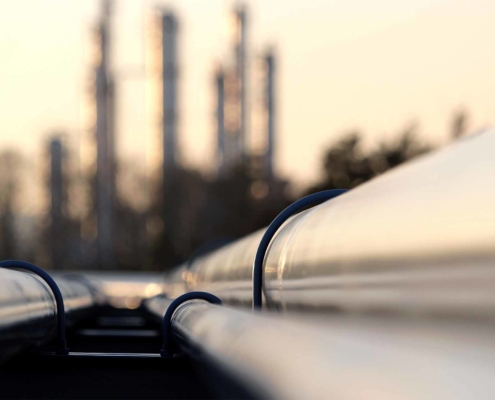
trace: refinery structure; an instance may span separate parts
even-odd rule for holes
[[[221,176],[226,174],[230,168],[244,161],[247,155],[247,98],[246,94],[248,62],[247,51],[247,24],[246,11],[243,7],[233,11],[233,28],[231,41],[233,65],[229,68],[217,71],[217,96],[218,157],[218,171]]]
[[[160,56],[161,60],[162,107],[161,112],[162,119],[161,123],[163,143],[163,173],[165,178],[169,171],[172,171],[178,162],[177,127],[177,80],[178,76],[177,57],[177,40],[178,24],[177,19],[174,14],[170,12],[166,12],[161,15],[161,24],[160,28],[161,36],[161,52]]]
[[[149,101],[152,112],[151,118],[152,123],[150,143],[149,158],[153,160],[149,169],[154,172],[158,169],[162,171],[160,179],[165,180],[173,170],[181,165],[178,119],[180,119],[178,103],[180,95],[178,92],[180,43],[178,18],[173,11],[157,9],[153,13],[150,46],[151,55],[148,62],[153,65],[147,68],[152,86],[149,90],[152,94]],[[215,163],[217,172],[220,177],[227,175],[235,166],[248,162],[251,155],[248,130],[250,118],[248,104],[248,78],[249,74],[248,29],[247,8],[238,6],[231,14],[234,22],[231,34],[229,58],[220,63],[214,72],[214,80],[215,90],[212,99],[215,105],[214,110],[217,142],[216,159]],[[268,71],[263,82],[259,82],[266,92],[263,101],[264,113],[267,123],[264,129],[267,140],[264,164],[271,170],[273,165],[273,140],[275,132],[274,115],[275,92],[274,55],[271,51],[264,56]],[[161,148],[160,154],[156,154],[156,148]],[[272,172],[267,172],[267,176],[272,176]]]
[[[45,144],[46,209],[32,245],[15,239],[14,212],[21,207],[15,176],[24,167],[14,151],[0,152],[0,253],[0,382],[2,398],[243,399],[382,399],[449,400],[491,399],[495,397],[495,335],[495,186],[488,184],[495,173],[495,128],[486,129],[434,151],[406,131],[392,148],[384,141],[377,152],[359,152],[359,135],[352,134],[326,152],[324,162],[330,165],[322,183],[310,188],[297,200],[286,192],[286,182],[278,176],[275,161],[280,140],[278,117],[279,51],[268,46],[259,51],[249,45],[250,14],[245,6],[232,9],[233,31],[225,46],[229,52],[206,77],[210,90],[211,137],[216,146],[211,172],[189,168],[182,139],[180,99],[191,102],[181,90],[181,32],[187,24],[170,9],[150,8],[152,37],[150,51],[135,76],[152,102],[144,101],[145,127],[138,125],[139,145],[148,152],[146,173],[116,149],[125,132],[119,100],[125,95],[121,72],[133,66],[120,66],[116,36],[115,0],[103,0],[93,32],[91,66],[86,67],[87,125],[79,139],[79,158],[73,155],[64,129],[52,129]],[[460,136],[465,122],[457,115],[453,134]],[[126,190],[149,198],[137,205]]]
[[[97,64],[95,68],[95,85],[96,123],[95,130],[96,152],[96,196],[97,244],[98,263],[101,268],[114,269],[114,230],[115,174],[116,165],[115,152],[115,83],[111,73],[111,26],[110,22],[111,14],[111,4],[109,0],[103,0],[101,20],[97,29],[96,39],[99,46],[99,55]]]
[[[250,168],[257,180],[267,188],[271,186],[276,190],[277,181],[274,171],[274,160],[276,137],[276,60],[273,50],[257,54],[251,58],[262,59],[264,75],[252,85],[260,88],[262,95],[256,107],[249,107],[250,55],[248,43],[249,24],[248,11],[243,5],[232,10],[233,29],[226,45],[230,47],[227,59],[221,60],[214,72],[214,90],[211,95],[216,132],[212,132],[216,137],[215,165],[216,179],[225,179],[238,168]],[[122,68],[112,60],[112,14],[115,3],[110,0],[102,0],[99,15],[92,39],[93,54],[88,95],[92,111],[86,147],[93,148],[83,174],[90,176],[88,203],[95,217],[81,221],[81,239],[90,238],[91,245],[81,245],[81,251],[92,254],[92,263],[100,269],[117,269],[116,244],[119,240],[118,217],[116,213],[118,172],[116,145],[118,134],[116,127],[117,114],[116,88],[118,84],[116,71]],[[152,26],[150,58],[146,60],[144,79],[152,95],[148,103],[151,113],[151,132],[147,131],[147,146],[148,180],[156,182],[161,189],[160,197],[163,210],[172,205],[167,202],[171,191],[177,190],[177,182],[181,167],[179,98],[180,21],[175,13],[167,9],[153,9],[153,18],[146,23]],[[60,211],[64,206],[61,194],[63,189],[61,156],[63,144],[55,139],[50,148],[52,161],[51,212],[53,242],[60,243],[63,236]],[[259,136],[263,136],[265,145],[261,153],[251,150],[249,129],[252,115],[257,113],[262,123],[257,127]],[[62,263],[62,251],[53,243],[51,257],[55,266]],[[171,229],[177,224],[177,216],[163,216],[163,223]]]

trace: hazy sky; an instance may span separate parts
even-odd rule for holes
[[[491,97],[495,88],[495,2],[491,0],[418,0],[414,1],[380,0],[258,0],[249,2],[250,55],[254,61],[268,45],[275,45],[279,59],[278,82],[279,110],[276,165],[282,175],[296,180],[299,184],[316,180],[319,172],[321,156],[326,146],[348,129],[362,128],[370,142],[392,134],[416,120],[420,122],[422,135],[435,142],[445,141],[452,112],[463,105],[470,111],[470,128],[475,129],[492,124],[495,105]],[[0,146],[24,148],[27,154],[40,158],[47,134],[55,128],[68,131],[68,143],[76,147],[82,134],[82,112],[89,73],[89,31],[96,19],[99,4],[94,0],[0,0]],[[138,70],[145,58],[143,43],[145,14],[156,5],[168,5],[177,12],[180,23],[180,142],[183,159],[186,164],[212,167],[215,150],[213,72],[215,63],[229,56],[227,18],[234,2],[221,0],[142,1],[134,0],[116,0],[114,21],[115,65],[119,95],[118,150],[121,155],[132,157],[144,168],[146,114],[144,84]]]

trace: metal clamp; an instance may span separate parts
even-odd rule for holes
[[[176,298],[168,307],[163,320],[163,347],[160,353],[161,357],[165,357],[169,358],[173,357],[173,352],[171,348],[171,327],[172,317],[176,309],[182,304],[187,301],[192,300],[203,300],[213,304],[221,305],[222,303],[221,299],[214,295],[206,292],[201,292],[198,291],[194,292],[189,292],[182,295]]]
[[[69,350],[66,344],[66,332],[65,309],[62,294],[57,284],[49,274],[39,267],[33,264],[23,261],[15,260],[0,261],[0,267],[11,269],[22,269],[27,270],[37,275],[45,281],[52,291],[55,298],[57,310],[57,318],[58,340],[59,343],[56,352],[57,355],[69,355]]]
[[[263,274],[263,266],[264,258],[271,240],[275,235],[278,230],[284,223],[288,219],[295,214],[309,207],[317,205],[334,198],[346,192],[346,189],[333,189],[312,194],[300,199],[293,203],[281,212],[271,223],[266,230],[261,240],[256,253],[253,268],[253,312],[261,310],[262,306]]]

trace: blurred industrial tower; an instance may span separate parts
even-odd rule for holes
[[[235,14],[235,30],[234,35],[236,67],[236,72],[239,89],[240,121],[239,130],[237,136],[237,150],[236,159],[242,160],[246,155],[246,101],[246,90],[247,86],[246,82],[247,48],[247,30],[246,11],[244,7],[236,9]]]
[[[227,138],[225,132],[225,76],[224,71],[220,68],[218,68],[215,74],[216,100],[217,100],[216,111],[217,140],[218,172],[219,176],[224,176],[226,172],[227,168],[226,140]]]
[[[163,140],[163,178],[165,182],[168,173],[176,167],[177,159],[177,59],[177,20],[173,13],[168,12],[163,14],[161,18],[161,27],[162,75],[162,118]]]
[[[224,72],[216,72],[217,98],[217,121],[218,151],[218,172],[221,177],[233,167],[245,161],[248,152],[246,148],[247,130],[246,125],[247,117],[246,94],[247,83],[246,79],[247,73],[247,25],[245,8],[239,7],[233,12],[233,30],[232,34],[234,54],[234,68],[228,69]]]
[[[115,84],[109,69],[110,59],[110,19],[111,5],[110,0],[102,0],[102,16],[97,31],[98,57],[95,73],[96,77],[96,88],[95,92],[96,102],[96,197],[96,201],[98,264],[100,269],[114,269],[114,240],[113,223],[115,183],[115,148],[114,138],[115,116]]]
[[[181,174],[179,166],[180,162],[177,127],[178,113],[177,109],[178,85],[178,20],[173,12],[160,10],[158,17],[158,40],[155,47],[156,51],[155,61],[159,64],[157,79],[159,83],[159,96],[161,103],[157,111],[160,118],[160,135],[162,143],[161,203],[163,227],[162,234],[164,247],[169,246],[173,249],[179,248],[181,244],[180,232],[182,201],[182,189]]]
[[[265,69],[265,101],[264,105],[266,116],[266,126],[267,140],[265,158],[265,173],[268,180],[272,180],[274,177],[274,160],[275,138],[275,113],[276,109],[275,102],[275,58],[272,50],[269,50],[264,57]]]
[[[50,208],[50,230],[51,236],[50,240],[51,250],[51,267],[54,269],[63,269],[64,257],[64,250],[66,246],[66,241],[64,235],[64,215],[63,211],[64,205],[64,185],[63,162],[63,147],[61,141],[58,137],[54,137],[50,142],[49,146],[50,160],[50,193],[51,197]]]

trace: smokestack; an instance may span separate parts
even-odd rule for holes
[[[226,150],[225,118],[224,110],[225,102],[225,97],[224,86],[225,76],[223,70],[219,68],[216,73],[215,80],[216,85],[217,101],[216,119],[217,121],[217,141],[218,146],[217,150],[218,160],[218,176],[224,176],[226,172],[227,157]]]
[[[183,195],[181,189],[179,172],[177,168],[179,164],[177,132],[177,79],[178,75],[177,46],[178,20],[172,12],[161,13],[161,29],[162,99],[162,122],[163,136],[162,187],[162,202],[163,232],[164,246],[169,246],[173,253],[178,251],[184,245],[180,237],[181,227],[181,215]]]
[[[239,130],[237,134],[236,152],[238,161],[243,160],[247,154],[246,148],[247,136],[246,121],[247,117],[246,96],[246,92],[247,84],[246,79],[247,67],[247,28],[246,11],[244,7],[241,7],[235,10],[235,16],[234,48],[235,54],[237,83],[239,92],[240,123]]]
[[[163,147],[164,180],[165,182],[165,174],[176,166],[177,160],[177,126],[176,122],[177,116],[177,30],[178,26],[176,17],[171,13],[167,13],[162,16],[162,94],[163,102],[162,106],[163,130]]]
[[[63,164],[63,149],[60,139],[56,138],[51,140],[49,148],[50,156],[50,182],[51,204],[50,214],[51,224],[51,265],[53,269],[63,269],[65,243],[64,228],[64,218],[63,214],[64,200],[63,191],[64,193]]]
[[[100,268],[107,269],[114,269],[113,222],[114,170],[115,166],[114,153],[114,108],[115,104],[114,95],[114,84],[109,71],[110,45],[110,0],[102,0],[102,6],[103,10],[102,17],[98,30],[99,36],[99,62],[96,68],[96,141],[97,149],[96,172],[96,199],[97,221],[98,263]]]
[[[275,63],[273,51],[271,50],[267,52],[264,58],[266,71],[265,94],[266,125],[267,141],[267,145],[265,159],[265,169],[267,178],[271,180],[274,176],[274,161],[275,139]]]

